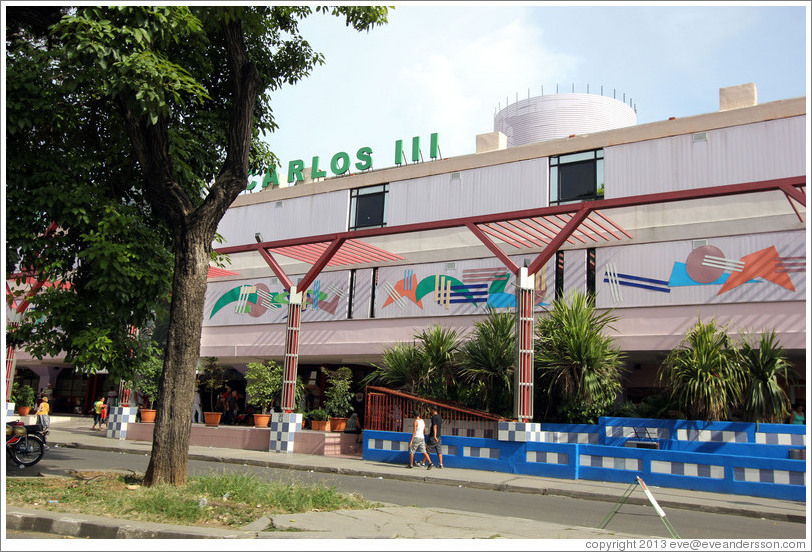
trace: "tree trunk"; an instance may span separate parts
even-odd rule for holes
[[[184,485],[187,478],[188,456],[192,417],[195,375],[199,355],[211,236],[197,228],[184,228],[175,238],[175,260],[173,288],[167,344],[164,357],[164,372],[161,376],[156,418],[153,435],[153,446],[151,458],[145,475],[144,484],[148,486],[165,483],[175,485]]]
[[[173,247],[175,258],[172,297],[166,350],[164,356],[164,369],[160,382],[157,412],[153,435],[153,450],[144,480],[145,485],[167,484],[184,485],[187,478],[188,457],[196,370],[199,356],[208,268],[212,243],[218,224],[231,204],[245,187],[247,182],[254,109],[262,85],[256,66],[248,59],[240,21],[234,19],[222,23],[233,88],[231,99],[232,105],[225,162],[202,204],[196,207],[181,186],[173,180],[172,161],[169,151],[169,134],[166,120],[160,118],[157,124],[151,124],[145,116],[136,119],[122,99],[120,106],[140,164],[145,177],[145,183],[151,207],[162,216],[173,233]]]

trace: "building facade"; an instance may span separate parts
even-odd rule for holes
[[[756,104],[753,85],[720,90],[720,111],[640,125],[629,106],[606,98],[561,94],[525,100],[500,112],[494,118],[494,132],[476,136],[476,154],[440,159],[435,135],[397,143],[399,165],[381,169],[374,167],[375,152],[364,147],[353,155],[341,152],[325,163],[297,161],[278,174],[254,175],[247,192],[235,201],[218,228],[229,263],[210,270],[200,353],[230,367],[234,387],[249,362],[273,359],[283,364],[288,353],[290,287],[305,279],[296,351],[297,371],[318,395],[324,386],[323,367],[352,366],[356,383],[379,362],[385,347],[413,340],[414,334],[437,323],[467,333],[489,308],[516,310],[517,286],[530,289],[533,311],[540,315],[551,301],[575,290],[594,292],[598,307],[619,316],[611,335],[627,355],[626,397],[635,400],[655,390],[658,364],[697,321],[717,320],[734,339],[773,330],[802,378],[788,389],[791,400],[805,400],[807,295],[806,175],[808,158],[806,97]],[[40,361],[16,351],[18,377],[28,377],[35,387],[53,386],[56,402],[72,412],[107,387],[102,376],[82,376],[56,359]],[[520,282],[519,267],[531,268]]]
[[[353,365],[358,373],[379,360],[384,347],[412,340],[415,333],[437,323],[467,333],[489,308],[515,309],[517,276],[509,266],[532,266],[563,231],[572,232],[531,275],[537,314],[555,298],[575,290],[595,292],[598,308],[611,309],[619,318],[612,335],[628,356],[627,396],[634,399],[654,390],[657,365],[697,321],[717,320],[734,339],[773,329],[804,380],[790,387],[790,398],[803,401],[805,395],[806,271],[805,181],[808,145],[805,97],[757,105],[754,86],[720,89],[720,111],[636,126],[627,106],[610,106],[606,131],[567,134],[566,126],[585,128],[576,110],[566,110],[558,122],[549,107],[563,100],[523,102],[522,110],[545,110],[522,125],[517,111],[496,114],[494,128],[521,127],[521,144],[510,146],[503,131],[477,136],[477,154],[408,164],[384,169],[370,168],[326,178],[322,174],[283,186],[266,176],[254,176],[253,191],[237,199],[218,227],[231,261],[223,275],[209,279],[201,351],[239,369],[253,360],[284,360],[289,297],[285,276],[294,284],[307,274],[313,276],[304,294],[298,348],[299,375],[315,384],[321,366]],[[334,236],[347,239],[336,257],[325,256]],[[594,207],[582,222],[571,222],[581,203]],[[581,118],[591,118],[606,98],[587,104]],[[541,140],[532,142],[535,123]]]

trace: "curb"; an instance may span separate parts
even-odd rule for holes
[[[147,522],[134,522],[118,519],[40,510],[31,511],[9,507],[6,516],[6,530],[26,531],[55,534],[77,538],[98,539],[217,539],[258,538],[256,532],[177,526]]]
[[[615,503],[621,497],[614,495],[555,488],[538,488],[504,484],[494,484],[452,479],[436,479],[418,475],[381,473],[352,468],[337,468],[321,466],[303,466],[269,460],[244,459],[189,453],[189,460],[245,465],[302,471],[371,477],[381,477],[392,480],[409,481],[418,481],[466,488],[556,496]],[[666,499],[657,501],[661,507],[721,514],[805,524],[807,516],[799,514],[786,514],[720,506],[710,506],[701,504],[672,501]],[[110,448],[77,443],[59,443],[60,446],[110,452]],[[644,506],[650,504],[646,498],[629,496],[626,500],[627,504]],[[145,451],[120,449],[119,452],[131,454],[141,454]]]
[[[45,533],[83,539],[298,539],[335,538],[329,533],[309,531],[271,530],[262,530],[273,523],[267,518],[262,518],[241,529],[199,527],[195,526],[183,526],[150,522],[144,522],[71,513],[9,507],[6,514],[6,531],[15,531]]]

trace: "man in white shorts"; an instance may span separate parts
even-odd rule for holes
[[[414,415],[413,432],[409,444],[409,467],[410,469],[414,467],[414,456],[415,452],[419,452],[423,454],[423,460],[428,464],[426,469],[431,469],[433,465],[429,456],[426,450],[424,432],[425,434],[425,422],[420,416],[419,412],[415,410]]]

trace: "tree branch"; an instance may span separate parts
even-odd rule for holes
[[[226,159],[222,168],[203,203],[194,214],[195,218],[210,226],[209,230],[213,236],[219,222],[231,204],[245,187],[247,182],[254,113],[261,85],[261,81],[257,68],[249,59],[244,39],[241,21],[232,20],[223,24],[229,66],[233,88],[232,109],[229,125]]]
[[[126,106],[123,98],[118,97],[117,101],[121,112],[145,181],[146,197],[151,206],[168,224],[175,231],[183,225],[188,214],[193,211],[193,206],[187,194],[178,183],[174,181],[172,174],[172,164],[168,149],[169,141],[166,122],[162,117],[153,125],[148,123],[147,116],[137,117]]]

